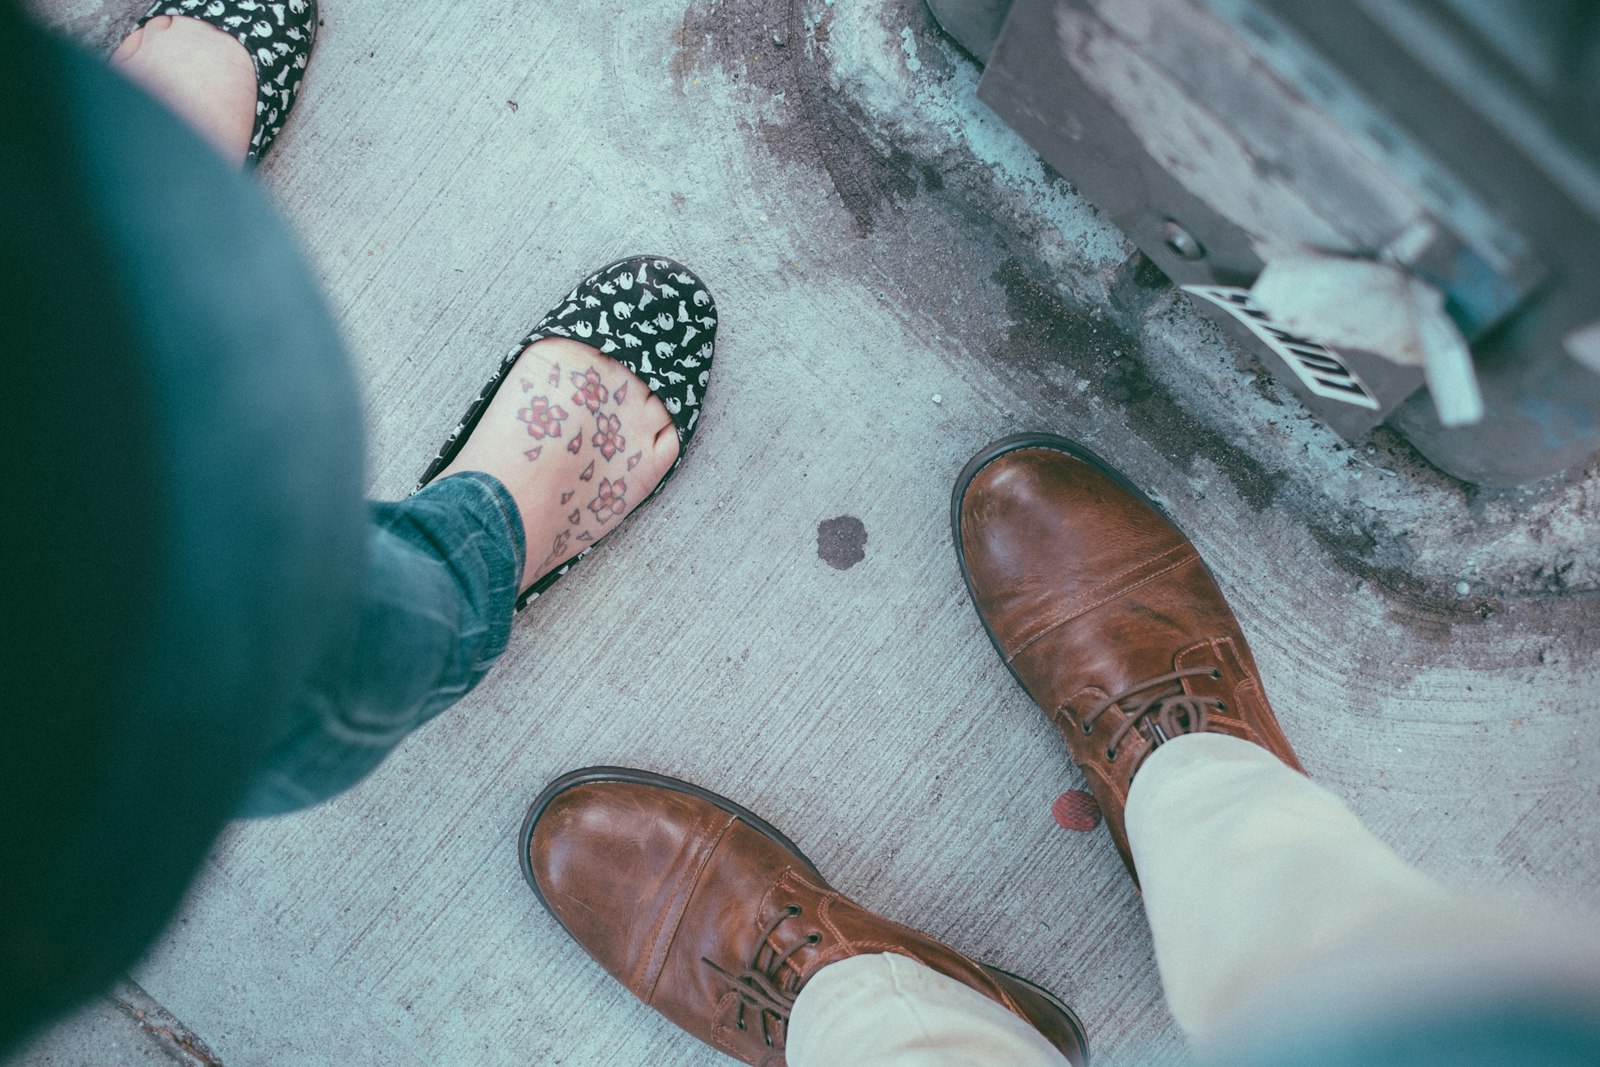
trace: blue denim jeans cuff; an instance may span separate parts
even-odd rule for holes
[[[468,472],[437,481],[403,501],[371,504],[368,560],[358,625],[350,640],[329,654],[297,704],[295,729],[273,752],[241,814],[261,817],[312,805],[356,784],[411,732],[468,694],[507,647],[525,558],[524,531],[517,506],[504,485],[486,473]]]

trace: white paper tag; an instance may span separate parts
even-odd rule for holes
[[[1381,405],[1355,372],[1337,352],[1313,340],[1299,336],[1278,324],[1252,298],[1250,290],[1238,287],[1185,285],[1183,291],[1202,297],[1226,311],[1244,325],[1286,363],[1306,388],[1318,396],[1370,410],[1379,410]]]

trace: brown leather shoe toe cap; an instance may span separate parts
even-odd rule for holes
[[[648,1003],[690,888],[734,816],[699,803],[694,797],[669,793],[645,784],[613,780],[579,781],[546,799],[524,836],[527,874],[537,894],[555,918],[603,967]]]

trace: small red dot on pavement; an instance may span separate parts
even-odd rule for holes
[[[1062,828],[1073,831],[1086,832],[1095,829],[1101,821],[1101,813],[1098,803],[1090,793],[1079,790],[1072,790],[1059,795],[1052,804],[1052,814],[1055,820]]]

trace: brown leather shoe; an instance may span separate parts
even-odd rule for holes
[[[1108,828],[1131,873],[1134,869],[1122,818],[1130,784],[1138,767],[1159,743],[1186,732],[1213,731],[1259,743],[1296,770],[1302,770],[1274,717],[1244,635],[1207,568],[1185,536],[1140,492],[1090,451],[1054,434],[1014,435],[991,444],[970,461],[957,480],[952,499],[952,526],[960,567],[975,608],[1006,665],[1063,736],[1101,806]]]
[[[696,786],[649,772],[598,766],[566,774],[549,785],[531,807],[520,837],[523,873],[545,907],[581,946],[634,994],[698,1039],[746,1063],[782,1067],[789,1012],[804,983],[823,965],[863,953],[897,953],[912,958],[989,996],[1033,1025],[1075,1065],[1087,1061],[1087,1041],[1076,1015],[1050,993],[1016,976],[979,964],[927,936],[871,913],[836,892],[789,840],[750,811]]]

